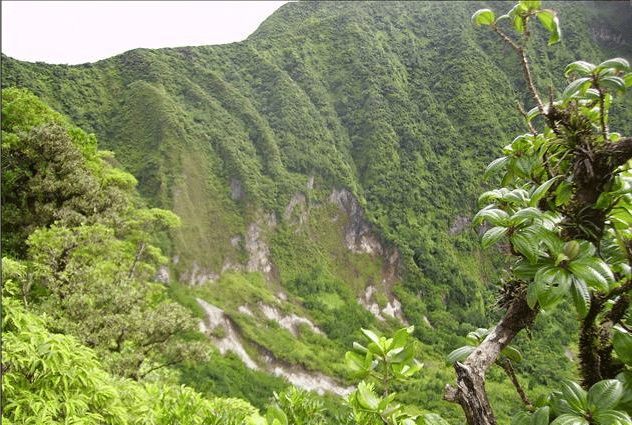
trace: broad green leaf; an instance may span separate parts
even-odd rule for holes
[[[452,364],[458,361],[461,361],[468,357],[477,347],[475,346],[466,345],[458,348],[449,353],[447,357],[448,362]]]
[[[516,363],[520,363],[522,360],[522,355],[520,351],[512,347],[508,346],[501,351],[502,355],[503,355],[510,359],[512,362]]]
[[[519,188],[510,191],[502,198],[509,202],[517,204],[526,205],[526,200],[527,202],[529,198],[529,194],[526,190]]]
[[[568,264],[568,269],[577,279],[581,279],[589,286],[601,292],[607,292],[609,288],[607,281],[601,274],[594,269],[583,262],[579,261],[573,261]]]
[[[623,76],[623,77],[626,87],[631,87],[632,85],[632,73],[629,73]]]
[[[558,180],[559,180],[560,176],[556,176],[539,185],[532,194],[530,199],[529,206],[533,207],[537,206],[538,202],[544,197],[552,185]]]
[[[357,342],[354,341],[353,344],[353,349],[357,352],[365,354],[368,352],[367,348],[363,346]]]
[[[515,16],[513,19],[513,24],[514,28],[517,32],[522,33],[524,32],[524,24],[523,20],[521,16]]]
[[[361,328],[361,332],[370,340],[374,343],[379,346],[380,345],[380,341],[378,336],[373,332],[372,331],[367,329]]]
[[[528,208],[523,208],[517,211],[512,215],[510,219],[511,223],[515,226],[522,225],[529,223],[531,220],[536,219],[541,217],[542,213],[538,208],[532,207],[526,207]]]
[[[266,418],[269,423],[273,424],[277,423],[281,425],[288,425],[288,420],[286,415],[280,407],[275,404],[271,404],[268,408],[266,412]]]
[[[540,0],[522,0],[518,3],[520,3],[523,9],[530,11],[534,11],[540,8]]]
[[[504,237],[507,232],[507,228],[498,226],[490,229],[483,235],[482,240],[482,248],[486,249],[494,245]]]
[[[549,38],[547,45],[550,46],[560,41],[561,37],[561,30],[559,24],[559,20],[557,16],[554,16],[553,21],[553,29]]]
[[[345,355],[345,360],[347,368],[351,370],[354,374],[365,370],[364,365],[365,356],[351,351],[347,351]]]
[[[587,404],[586,391],[581,388],[576,382],[568,380],[562,380],[562,392],[563,398],[571,409],[577,414],[581,414],[587,410]]]
[[[553,425],[590,425],[590,423],[585,419],[583,417],[567,413],[559,416],[550,424]]]
[[[537,409],[533,416],[532,420],[530,425],[548,425],[549,423],[550,410],[549,406],[544,406],[544,407]]]
[[[569,181],[564,181],[556,188],[555,195],[556,195],[555,204],[556,206],[560,206],[565,204],[571,199],[572,193],[572,185]]]
[[[570,83],[562,93],[562,99],[569,99],[573,95],[578,92],[582,94],[590,87],[591,81],[589,77],[583,77],[575,80]]]
[[[489,9],[482,9],[475,12],[472,16],[472,21],[476,26],[485,25],[492,25],[495,19],[494,12]]]
[[[377,411],[380,402],[379,398],[375,394],[371,385],[362,381],[358,384],[357,391],[357,399],[360,405],[364,408],[371,411]]]
[[[593,416],[594,421],[599,424],[618,425],[628,425],[632,424],[632,420],[628,414],[622,411],[618,410],[609,410],[603,411],[595,412]]]
[[[609,76],[600,79],[599,84],[604,87],[620,92],[624,92],[626,88],[625,82],[622,78],[615,76]]]
[[[588,390],[587,397],[588,408],[592,411],[601,411],[613,409],[617,405],[623,394],[623,387],[622,383],[615,379],[601,380],[595,384]]]
[[[411,328],[402,328],[397,331],[393,337],[392,342],[388,348],[390,350],[397,348],[404,348],[412,332]]]
[[[536,15],[545,28],[550,32],[555,31],[556,27],[553,21],[555,17],[554,12],[548,9],[544,9],[537,12],[536,11]]]
[[[539,293],[545,285],[542,281],[535,281],[530,283],[528,287],[526,296],[528,305],[533,310],[538,302],[538,297]]]
[[[618,357],[626,364],[630,366],[632,365],[632,334],[629,333],[624,329],[617,324],[613,329],[613,339],[612,341],[614,349]]]
[[[521,253],[532,263],[536,263],[539,257],[539,241],[534,239],[532,233],[524,231],[526,232],[517,232],[512,236],[510,238],[511,243],[517,251]]]
[[[567,78],[573,71],[579,75],[590,75],[595,68],[595,65],[591,63],[585,61],[581,61],[576,61],[568,65],[565,70],[564,74]]]
[[[626,71],[630,69],[630,64],[626,59],[618,57],[618,58],[609,59],[601,63],[596,67],[601,68],[611,68],[616,69],[620,71]]]
[[[509,213],[497,208],[489,207],[485,207],[485,208],[481,210],[473,217],[472,222],[475,226],[479,224],[486,220],[492,224],[496,226],[500,226],[508,224]]]
[[[483,178],[488,179],[491,175],[504,166],[509,162],[510,158],[511,157],[505,156],[504,157],[498,158],[491,162],[486,168],[484,172]]]
[[[538,302],[543,309],[547,309],[554,306],[556,304],[568,293],[571,285],[571,275],[566,271],[561,269],[557,269],[549,284],[545,285],[538,293]]]
[[[573,278],[573,284],[571,288],[571,292],[572,298],[580,319],[584,319],[590,307],[591,300],[590,293],[589,289],[584,280],[580,279]]]

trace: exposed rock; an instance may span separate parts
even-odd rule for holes
[[[238,307],[238,312],[245,314],[249,316],[253,316],[253,314],[251,310],[245,305],[243,305]]]
[[[270,253],[267,245],[261,237],[260,239],[261,233],[258,223],[254,222],[248,226],[245,242],[245,249],[250,255],[249,259],[246,265],[246,270],[250,272],[261,271],[269,280],[272,276],[272,264],[269,257]]]
[[[161,266],[158,270],[156,276],[155,275],[155,280],[164,284],[168,284],[170,281],[170,277],[169,270],[167,266]]]
[[[184,272],[179,276],[179,281],[188,283],[191,286],[198,285],[202,285],[209,282],[214,282],[219,279],[219,275],[213,271],[205,269],[201,269],[196,261],[194,261],[191,269]]]
[[[471,221],[470,217],[466,216],[457,216],[454,223],[450,229],[449,230],[449,234],[452,235],[456,235],[460,233],[465,227],[470,225]]]
[[[222,354],[223,356],[228,350],[232,351],[239,356],[248,368],[258,370],[258,366],[249,356],[242,345],[238,337],[238,333],[228,318],[225,316],[224,311],[208,303],[201,299],[197,298],[198,304],[204,309],[206,316],[206,322],[201,320],[200,325],[201,331],[207,335]],[[218,327],[223,327],[223,337],[219,338],[211,333]]]
[[[392,299],[389,300],[384,308],[380,309],[380,307],[374,299],[374,295],[377,291],[376,287],[372,285],[368,285],[363,295],[358,298],[358,302],[374,315],[378,320],[385,321],[385,316],[389,316],[398,319],[407,326],[409,324],[405,317],[401,308],[401,303],[391,295]]]
[[[206,320],[200,322],[200,330],[207,335],[223,356],[229,350],[237,354],[248,367],[255,370],[262,370],[247,353],[239,339],[239,332],[222,310],[198,298],[197,301],[204,310],[206,315]],[[311,373],[301,367],[288,365],[275,359],[269,354],[263,354],[262,358],[265,363],[265,369],[274,375],[284,377],[295,386],[322,394],[327,391],[340,396],[346,395],[353,391],[354,387],[343,387],[337,384],[334,379],[321,373]],[[250,309],[246,306],[241,306],[237,309],[242,313],[252,315]],[[222,328],[222,337],[215,336],[213,331],[218,327]]]
[[[364,213],[362,208],[354,196],[349,190],[345,189],[338,190],[334,189],[329,198],[329,202],[337,205],[349,218],[349,223],[345,226],[343,238],[347,248],[356,253],[366,253],[379,255],[383,255],[382,245],[379,239],[371,230],[368,224],[364,219]]]
[[[298,316],[295,314],[288,316],[282,314],[280,310],[272,306],[267,305],[259,301],[258,305],[265,317],[270,320],[275,320],[282,327],[289,330],[294,336],[299,336],[299,325],[306,325],[314,332],[320,334],[324,333],[312,323],[309,319]]]
[[[310,373],[299,368],[295,367],[289,367],[276,362],[268,357],[263,357],[270,366],[273,375],[285,377],[291,383],[296,386],[322,395],[327,391],[335,394],[339,396],[344,396],[350,394],[354,389],[354,387],[344,387],[340,386],[330,377],[321,373]]]

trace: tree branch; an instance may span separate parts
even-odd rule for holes
[[[462,406],[470,425],[490,425],[496,423],[485,389],[485,374],[488,369],[499,357],[502,351],[522,329],[532,326],[538,311],[529,307],[526,300],[526,292],[522,291],[511,303],[505,315],[497,325],[488,335],[484,341],[470,354],[463,364],[456,362],[455,367],[457,378],[457,388],[452,387],[448,384],[445,389],[444,400],[455,402]]]

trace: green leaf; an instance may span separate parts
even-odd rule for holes
[[[568,406],[573,412],[577,414],[581,414],[587,410],[587,405],[586,392],[576,382],[568,380],[562,380],[562,393],[564,401],[568,404]]]
[[[475,226],[479,224],[486,220],[487,221],[496,226],[500,226],[508,224],[509,214],[501,209],[495,208],[491,206],[486,207],[481,210],[473,217],[472,222]]]
[[[607,279],[599,272],[581,260],[577,260],[569,263],[568,268],[575,277],[584,281],[589,286],[601,292],[607,292],[609,288]]]
[[[575,307],[578,313],[580,320],[585,318],[590,307],[591,299],[590,293],[589,289],[584,280],[573,278],[573,284],[571,288],[571,293]]]
[[[544,285],[539,281],[535,281],[530,283],[528,287],[526,296],[528,305],[531,309],[534,309],[538,301],[538,295],[541,289],[539,288]]]
[[[533,11],[539,9],[540,7],[540,0],[521,0],[519,3],[521,4],[522,8],[529,11]]]
[[[618,425],[628,425],[632,424],[632,420],[628,414],[622,411],[616,410],[609,410],[607,411],[603,411],[595,412],[593,416],[594,421],[599,424]]]
[[[504,157],[498,158],[491,162],[486,168],[484,172],[483,178],[488,179],[491,175],[504,166],[509,162],[510,158],[511,157],[505,156]]]
[[[615,351],[617,355],[623,362],[629,366],[632,366],[632,335],[624,329],[617,324],[613,329],[613,338],[612,343]]]
[[[482,9],[475,12],[472,16],[472,21],[476,26],[485,25],[492,25],[495,19],[494,12],[489,9]]]
[[[468,357],[477,347],[475,346],[467,345],[458,348],[449,353],[447,357],[448,362],[452,364],[458,361],[461,361]]]
[[[566,413],[568,414],[563,414],[559,416],[552,422],[551,421],[551,425],[590,425],[590,423],[582,417],[577,415],[570,414]]]
[[[369,330],[362,328],[361,327],[361,332],[371,341],[377,345],[379,346],[380,345],[380,341],[378,337],[375,333],[370,330]]]
[[[602,86],[618,92],[624,92],[626,88],[625,82],[622,78],[615,76],[610,76],[599,79],[599,83],[601,87]]]
[[[533,232],[529,232],[527,228],[525,231],[519,232],[514,233],[514,235],[510,237],[510,241],[516,250],[521,253],[532,263],[536,263],[539,257],[539,240],[533,239]]]
[[[525,117],[527,121],[528,122],[532,121],[540,112],[538,107],[536,106],[527,112],[526,117]]]
[[[537,206],[538,202],[544,197],[552,185],[558,180],[559,180],[560,176],[556,176],[539,185],[535,190],[531,196],[530,200],[529,205],[533,207]]]
[[[588,390],[587,397],[588,408],[592,411],[601,411],[613,409],[617,405],[623,394],[623,387],[622,383],[615,379],[601,380],[595,384]]]
[[[288,425],[288,419],[286,415],[280,407],[272,403],[268,408],[266,412],[266,420],[271,424],[279,423],[281,425]]]
[[[490,229],[483,235],[482,240],[482,248],[486,249],[494,245],[504,237],[507,232],[507,228],[498,226]]]
[[[357,391],[357,399],[360,405],[364,408],[371,411],[377,411],[379,404],[380,400],[375,394],[371,385],[362,381],[358,384]]]
[[[567,66],[563,74],[567,77],[574,72],[580,75],[590,75],[595,68],[595,65],[591,63],[585,61],[576,61],[568,65]]]
[[[364,365],[365,356],[351,351],[347,351],[345,355],[345,360],[347,368],[351,370],[354,374],[355,373],[361,372],[365,370]]]
[[[421,423],[424,425],[449,425],[449,423],[439,415],[434,413],[427,413],[423,415],[424,422]]]
[[[516,363],[520,363],[522,360],[522,355],[520,351],[512,347],[508,346],[501,351],[501,354],[508,358],[513,362]]]
[[[591,83],[591,79],[588,77],[583,77],[575,80],[570,83],[562,93],[562,99],[569,99],[573,95],[574,95],[578,92],[582,94],[590,87]]]
[[[571,199],[572,193],[572,184],[567,181],[562,181],[555,191],[556,198],[555,201],[555,206],[560,206],[565,204]]]
[[[398,330],[393,337],[392,342],[388,348],[388,350],[399,348],[404,348],[414,328],[412,325],[411,327],[407,328],[403,328]]]
[[[553,21],[553,29],[549,38],[547,45],[550,46],[560,41],[561,37],[561,30],[559,24],[559,20],[557,16],[554,16]]]
[[[531,420],[531,425],[547,425],[549,424],[550,408],[549,406],[545,406],[536,410],[536,411],[533,415],[532,422]]]
[[[555,13],[549,9],[545,9],[537,12],[536,11],[536,15],[545,28],[550,32],[555,31],[556,27],[554,23]]]
[[[630,68],[630,64],[626,59],[618,57],[618,58],[609,59],[599,64],[597,67],[603,69],[609,68],[614,69],[621,71],[628,71]]]
[[[623,77],[626,87],[631,87],[632,85],[632,73],[629,73],[623,76]]]

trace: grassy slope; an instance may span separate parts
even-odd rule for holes
[[[170,255],[179,259],[173,270],[184,276],[196,265],[206,271],[219,272],[226,261],[243,262],[247,256],[242,246],[230,243],[266,211],[274,211],[281,224],[265,234],[281,281],[263,284],[260,278],[238,275],[218,282],[244,289],[245,302],[257,303],[284,286],[296,299],[282,308],[309,316],[329,331],[336,347],[316,359],[285,354],[285,360],[340,373],[339,366],[326,366],[337,349],[340,353],[357,334],[341,332],[372,324],[372,318],[357,311],[353,301],[380,269],[380,260],[342,250],[340,227],[332,224],[332,211],[325,208],[311,210],[308,226],[300,229],[280,219],[290,199],[315,175],[315,189],[306,195],[321,203],[334,186],[350,188],[366,209],[366,216],[385,243],[397,246],[402,254],[401,283],[395,289],[411,322],[417,325],[417,334],[438,364],[441,354],[461,343],[458,337],[474,327],[487,326],[497,313],[492,308],[494,271],[502,261],[476,249],[477,232],[466,226],[458,235],[449,232],[458,217],[471,217],[483,187],[480,177],[486,163],[523,128],[513,102],[527,100],[517,60],[488,31],[472,29],[468,17],[486,3],[307,3],[287,4],[265,22],[247,41],[223,46],[151,50],[139,49],[93,64],[69,66],[24,63],[2,57],[2,87],[16,85],[28,87],[84,129],[97,133],[102,147],[116,152],[118,160],[140,179],[139,190],[152,204],[170,208],[183,217],[183,227],[164,243]],[[546,47],[545,34],[535,31],[533,65],[538,87],[563,87],[562,70],[567,63],[580,58],[595,62],[627,52],[614,42],[589,36],[597,30],[619,35],[625,14],[579,5],[557,4],[565,36],[559,45]],[[183,302],[202,292],[238,319],[233,291],[224,293],[209,287],[195,289],[177,288]],[[287,347],[275,346],[274,333],[263,333],[257,342],[282,357]],[[317,285],[317,294],[311,298],[301,295],[296,282]],[[240,181],[244,196],[236,200],[231,194],[231,182]],[[524,368],[538,377],[549,373],[532,365]],[[625,115],[619,114],[612,123],[627,126]],[[532,355],[536,358],[543,349],[538,345]],[[501,12],[498,2],[486,5]]]

